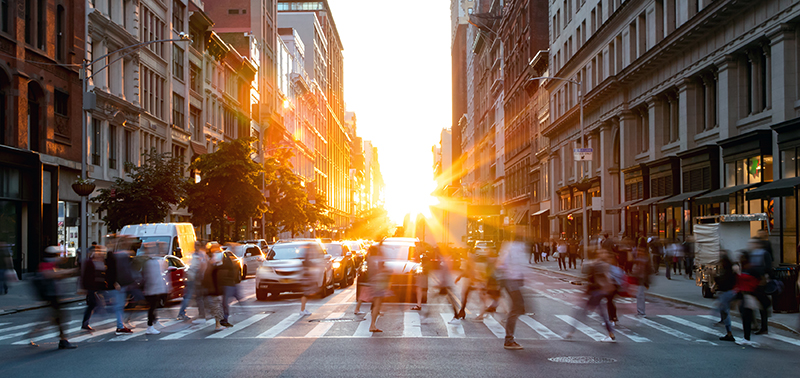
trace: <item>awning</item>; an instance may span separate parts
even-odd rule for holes
[[[525,211],[520,212],[515,216],[515,220],[514,224],[519,225],[523,225],[527,224],[529,210],[525,210]]]
[[[193,153],[193,155],[197,156],[205,154],[209,153],[208,152],[206,147],[200,144],[191,141],[190,145]]]
[[[771,182],[750,191],[746,193],[746,199],[749,200],[764,199],[772,197],[780,197],[793,196],[795,190],[800,184],[800,177],[795,177],[793,178],[783,179]]]
[[[531,215],[534,216],[538,216],[550,211],[549,207],[544,209],[540,210],[533,214]]]
[[[660,197],[654,197],[644,200],[636,205],[636,207],[649,207],[649,205],[657,203],[667,198],[669,198],[669,196],[662,196]]]
[[[669,207],[673,206],[675,207],[682,206],[684,201],[693,199],[707,192],[707,190],[697,191],[684,193],[673,196],[666,199],[658,203],[659,207]]]
[[[612,210],[620,210],[640,202],[644,200],[641,199],[634,199],[636,200],[632,200],[621,203],[609,209]]]
[[[760,186],[763,183],[755,183],[751,184],[746,184],[735,186],[722,188],[703,195],[699,196],[695,199],[697,204],[710,204],[727,202],[729,200],[729,196],[738,192],[754,187]]]
[[[573,209],[566,209],[556,213],[549,216],[555,218],[555,217],[566,216],[576,210]]]

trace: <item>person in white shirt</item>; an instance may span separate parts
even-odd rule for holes
[[[506,242],[502,245],[497,264],[497,271],[500,273],[504,287],[508,293],[511,300],[511,308],[508,314],[505,327],[506,331],[504,346],[505,349],[516,350],[524,349],[514,339],[514,335],[517,318],[521,315],[525,313],[524,302],[521,290],[524,284],[524,275],[527,264],[525,264],[527,247],[520,236],[517,236],[513,242]]]

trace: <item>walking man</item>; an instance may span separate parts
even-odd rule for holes
[[[187,277],[188,281],[184,290],[184,296],[177,319],[184,321],[191,320],[186,314],[186,309],[193,296],[196,300],[199,316],[192,324],[200,324],[204,322],[206,316],[202,290],[203,275],[206,269],[207,259],[207,255],[205,252],[205,244],[199,241],[195,243],[195,250],[192,256],[191,263],[187,271]]]
[[[95,330],[89,324],[90,318],[98,304],[103,308],[105,303],[104,293],[106,289],[106,276],[105,278],[106,269],[104,261],[106,256],[104,248],[95,245],[90,248],[90,254],[86,256],[82,267],[81,282],[83,287],[86,291],[86,309],[85,309],[81,329],[91,332]]]
[[[503,284],[511,300],[511,307],[506,320],[505,328],[506,332],[504,344],[504,349],[515,350],[520,350],[524,348],[516,342],[514,338],[515,328],[518,317],[525,313],[524,300],[521,290],[524,284],[524,274],[526,246],[522,240],[521,236],[517,236],[513,242],[507,242],[503,244],[498,260],[497,269],[502,274]]]

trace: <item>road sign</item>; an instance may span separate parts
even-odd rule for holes
[[[592,159],[593,149],[591,148],[575,148],[574,151],[574,159],[577,161],[591,161]]]

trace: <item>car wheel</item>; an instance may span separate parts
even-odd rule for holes
[[[256,297],[257,301],[266,301],[268,297],[268,293],[266,290],[258,289],[256,291]]]

